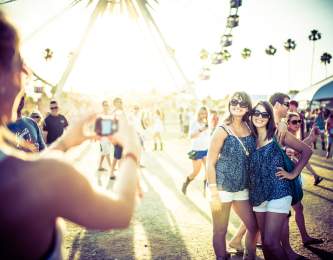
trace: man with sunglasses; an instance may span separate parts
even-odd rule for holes
[[[275,93],[270,97],[269,101],[273,107],[275,122],[277,125],[285,120],[287,116],[290,103],[290,97],[283,93]],[[290,259],[295,259],[303,257],[297,254],[292,248],[290,244],[289,237],[289,217],[283,227],[282,231],[282,236],[281,240],[283,248]],[[303,210],[303,205],[300,201],[293,205],[295,212],[295,219],[301,233],[303,231],[302,228],[305,228],[305,224]],[[323,242],[321,239],[311,238],[313,237],[308,236],[309,240],[303,241],[303,245],[307,246],[311,244],[319,244]],[[314,127],[309,136],[302,142],[308,145],[312,137],[315,134]],[[291,211],[290,214],[291,217]]]
[[[46,140],[47,146],[51,144],[61,136],[68,125],[68,123],[67,119],[63,115],[59,113],[59,108],[57,103],[58,102],[54,100],[50,102],[50,111],[51,111],[46,118],[45,118],[43,127],[43,131],[46,132]]]

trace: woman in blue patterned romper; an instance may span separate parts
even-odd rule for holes
[[[285,162],[278,143],[273,140],[276,130],[273,111],[271,106],[268,102],[262,101],[255,106],[251,115],[251,127],[256,138],[257,148],[250,156],[250,175],[249,190],[250,202],[255,213],[261,236],[263,243],[263,250],[265,259],[288,259],[286,254],[281,245],[281,232],[284,222],[288,216],[291,207],[292,195],[289,180],[296,178],[308,161],[312,153],[311,148],[296,138],[291,133],[286,133],[283,145],[290,147],[300,153],[300,159],[292,172],[286,172],[283,168]]]
[[[217,259],[227,259],[228,255],[226,249],[226,236],[228,225],[231,205],[248,230],[245,241],[247,259],[255,259],[255,241],[257,230],[255,216],[249,203],[248,186],[249,154],[255,151],[255,139],[250,130],[247,123],[249,119],[249,113],[252,107],[250,97],[244,92],[236,92],[231,98],[229,105],[229,110],[230,114],[224,125],[217,128],[212,137],[208,153],[207,164],[207,173],[211,196],[211,206],[213,222],[213,245],[215,253]]]

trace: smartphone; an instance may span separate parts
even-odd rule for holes
[[[97,118],[95,122],[95,131],[97,135],[102,136],[108,136],[113,134],[118,131],[118,120],[114,119],[111,119]]]

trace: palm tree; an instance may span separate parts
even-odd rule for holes
[[[296,46],[296,45],[295,41],[289,38],[284,44],[284,47],[285,49],[288,53],[288,85],[290,89],[290,76],[291,72],[290,74],[291,67],[290,63],[291,51],[295,50]]]
[[[326,79],[328,75],[327,74],[327,64],[330,64],[332,57],[332,55],[326,52],[324,53],[323,53],[320,59],[321,61],[325,66],[325,77]]]
[[[244,48],[241,53],[241,54],[244,59],[248,59],[251,55],[251,50],[247,48]]]
[[[44,51],[43,56],[46,62],[52,59],[53,57],[53,52],[50,48],[46,48]]]
[[[313,68],[314,64],[315,48],[315,43],[316,41],[321,39],[321,33],[317,30],[313,29],[308,37],[309,40],[313,42],[312,60],[311,64],[310,79],[310,85],[312,85],[313,81]]]
[[[277,51],[278,50],[274,47],[275,46],[269,45],[267,49],[265,50],[266,54],[270,56],[274,56]]]
[[[222,61],[228,61],[231,57],[231,55],[228,50],[223,50],[221,53],[222,57]]]

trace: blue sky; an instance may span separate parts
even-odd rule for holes
[[[277,90],[286,91],[290,88],[295,89],[302,89],[310,85],[310,68],[312,53],[312,43],[307,39],[310,31],[317,28],[322,34],[322,39],[316,43],[316,48],[313,81],[319,81],[325,77],[325,68],[320,62],[320,55],[324,52],[333,53],[333,0],[244,0],[239,12],[241,25],[233,30],[234,40],[233,45],[228,49],[233,56],[227,63],[211,67],[211,79],[206,81],[199,80],[198,75],[204,64],[199,58],[199,51],[204,48],[211,52],[218,51],[220,38],[224,31],[229,1],[215,0],[161,0],[159,5],[155,5],[153,14],[168,43],[175,51],[175,55],[189,79],[195,82],[195,88],[200,96],[211,95],[219,97],[236,90],[245,90],[252,94],[269,94]],[[110,89],[119,91],[119,85],[124,86],[120,90],[129,89],[147,90],[153,88],[167,91],[179,88],[182,82],[177,70],[168,63],[169,71],[156,48],[154,40],[142,36],[142,31],[126,22],[106,18],[99,21],[99,29],[94,30],[84,49],[76,67],[69,79],[67,86],[87,92],[99,89],[101,93],[107,93]],[[40,74],[54,82],[58,80],[66,64],[69,52],[74,49],[91,13],[93,6],[87,8],[82,4],[72,9],[36,34],[32,34],[38,27],[68,4],[69,0],[48,1],[44,0],[20,0],[4,6],[5,11],[17,25],[21,32],[23,40],[23,53],[29,65]],[[288,56],[282,45],[289,38],[295,39],[297,45],[296,49],[290,56],[290,78],[288,81]],[[48,47],[54,49],[54,59],[46,64],[42,57],[43,49]],[[252,49],[252,57],[244,61],[239,54],[244,47]],[[277,48],[275,57],[268,57],[263,50],[271,44]],[[333,64],[328,66],[328,75],[333,75]],[[109,44],[101,46],[101,41]]]

